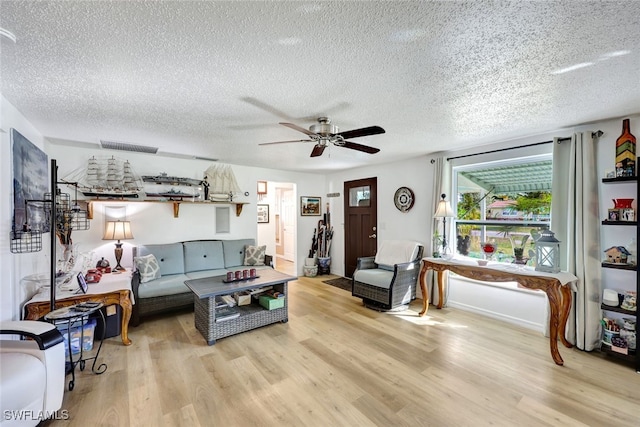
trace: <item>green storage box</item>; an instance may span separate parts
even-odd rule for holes
[[[284,296],[283,298],[274,298],[270,296],[266,296],[264,295],[259,297],[259,301],[260,305],[269,310],[271,310],[284,307],[285,300]]]

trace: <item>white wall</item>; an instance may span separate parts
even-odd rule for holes
[[[141,203],[122,201],[94,202],[94,217],[90,230],[74,232],[73,241],[81,251],[95,251],[98,258],[104,256],[113,264],[113,253],[114,243],[101,240],[104,223],[104,206],[125,206],[127,211],[127,219],[131,221],[134,237],[123,245],[124,252],[122,265],[129,268],[132,264],[131,245],[161,243],[198,239],[221,239],[254,238],[258,243],[267,245],[268,253],[273,254],[275,250],[275,240],[273,233],[265,232],[258,233],[256,184],[258,180],[295,183],[299,192],[306,194],[321,194],[324,189],[324,175],[281,171],[270,169],[231,165],[242,192],[250,192],[249,196],[237,196],[234,201],[249,202],[244,206],[240,216],[235,216],[235,208],[231,205],[231,233],[217,233],[215,229],[215,206],[221,205],[180,203],[179,218],[174,218],[172,204],[162,203]],[[117,158],[129,160],[135,173],[139,175],[155,175],[164,172],[171,176],[177,176],[189,178],[202,178],[204,171],[213,163],[209,161],[176,158],[150,154],[122,152],[97,148],[82,148],[59,145],[51,145],[49,152],[50,156],[58,159],[60,179],[72,172],[93,155],[102,157],[112,155]],[[298,232],[296,248],[296,259],[301,260],[306,256],[304,244],[298,244],[307,234]],[[298,230],[305,230],[308,225],[306,219],[301,217],[298,221]],[[263,203],[272,203],[268,200]]]
[[[0,192],[1,196],[0,223],[0,285],[0,320],[20,319],[21,304],[30,298],[36,290],[31,283],[21,283],[21,278],[37,271],[47,272],[49,261],[47,255],[43,252],[24,254],[10,254],[10,234],[12,229],[13,209],[12,153],[10,135],[10,129],[14,128],[39,148],[46,152],[46,145],[41,135],[26,118],[9,103],[5,98],[1,96],[0,113],[0,126],[3,132],[0,133]],[[49,234],[44,234],[42,243],[45,248],[49,248]]]
[[[323,203],[329,200],[334,230],[334,238],[331,250],[332,263],[331,268],[331,274],[344,275],[344,270],[344,182],[354,180],[373,177],[377,177],[378,243],[386,239],[405,239],[417,241],[425,246],[430,239],[431,232],[433,197],[431,186],[433,172],[430,157],[421,156],[413,159],[381,165],[352,169],[331,174],[327,178],[327,193],[340,193],[340,197],[328,198],[323,197]],[[403,213],[396,208],[394,202],[394,195],[397,189],[403,186],[411,188],[415,196],[415,204],[411,210]],[[309,228],[308,236],[315,225]]]

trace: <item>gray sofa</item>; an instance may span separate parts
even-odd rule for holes
[[[205,277],[225,275],[229,271],[240,270],[246,268],[272,268],[272,256],[265,255],[265,266],[244,266],[245,246],[255,246],[255,239],[238,239],[236,240],[205,240],[189,241],[165,244],[145,245],[133,246],[133,258],[153,254],[157,260],[161,277],[142,283],[140,271],[134,268],[131,285],[135,300],[130,323],[133,327],[139,325],[142,317],[174,310],[194,307],[194,295],[185,285],[183,281]]]

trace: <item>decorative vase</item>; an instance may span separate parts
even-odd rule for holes
[[[636,265],[637,261],[637,242],[636,237],[632,237],[630,243],[626,246],[627,250],[629,253],[627,261],[629,264]]]
[[[330,268],[331,258],[329,257],[318,257],[318,274],[330,274]]]
[[[616,141],[616,154],[615,163],[616,171],[616,177],[631,177],[636,176],[635,164],[636,156],[636,140],[635,136],[631,134],[630,127],[630,123],[629,119],[623,119],[623,127],[621,136]]]
[[[482,242],[481,245],[481,249],[483,253],[486,260],[491,260],[493,256],[497,250],[497,245],[494,243],[486,242]]]
[[[58,274],[61,275],[70,272],[74,265],[75,261],[74,246],[71,244],[62,244],[63,249],[61,255],[61,256],[58,260]]]
[[[619,199],[612,199],[614,206],[615,209],[628,209],[632,208],[632,204],[634,200],[633,198],[621,198]]]
[[[309,266],[305,265],[304,267],[303,265],[303,272],[305,277],[314,277],[317,275],[318,271],[318,267],[317,265]]]
[[[458,235],[457,238],[457,251],[462,255],[468,255],[469,253],[469,249],[471,244],[470,237],[469,235],[464,236]]]

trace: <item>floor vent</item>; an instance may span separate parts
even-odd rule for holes
[[[158,150],[158,147],[145,146],[120,142],[100,140],[101,148],[108,149],[124,151],[145,153],[156,154]]]

